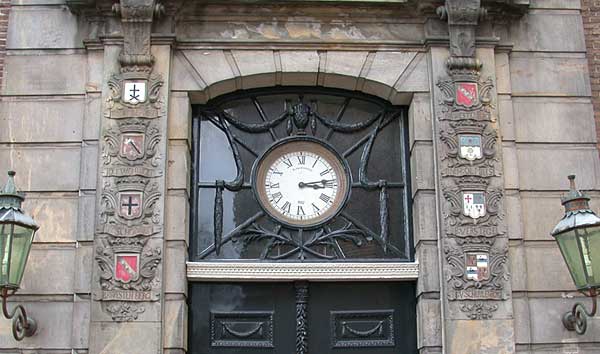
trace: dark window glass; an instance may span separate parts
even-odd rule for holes
[[[410,197],[406,150],[406,109],[374,97],[347,91],[310,88],[277,88],[237,92],[211,100],[205,105],[194,107],[194,148],[192,194],[193,203],[192,216],[191,261],[227,259],[302,261],[337,260],[376,260],[413,261],[410,231]],[[289,136],[310,136],[327,144],[347,163],[351,177],[350,193],[336,216],[322,224],[308,228],[295,227],[270,217],[260,206],[253,186],[252,169],[256,162],[272,145]]]

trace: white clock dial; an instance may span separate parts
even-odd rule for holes
[[[310,227],[321,224],[337,214],[347,198],[349,191],[349,177],[348,168],[340,157],[330,148],[315,139],[304,137],[282,142],[272,148],[263,155],[255,167],[253,182],[256,194],[261,205],[272,217],[288,225]]]
[[[328,161],[314,153],[306,151],[286,153],[278,158],[269,168],[266,175],[265,186],[269,204],[280,213],[288,218],[301,221],[316,218],[325,213],[331,208],[338,192],[338,177],[336,172]]]

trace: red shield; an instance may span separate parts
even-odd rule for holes
[[[129,160],[135,160],[143,157],[144,145],[144,134],[132,133],[122,134],[121,141],[121,146],[120,151],[121,155]]]
[[[127,283],[137,280],[139,275],[139,254],[115,254],[115,279],[122,282]]]
[[[456,90],[456,104],[466,107],[471,107],[478,103],[478,88],[476,83],[457,83]]]

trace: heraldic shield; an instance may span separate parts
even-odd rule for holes
[[[125,219],[129,220],[139,218],[142,214],[142,199],[143,193],[135,191],[128,191],[119,193],[119,215]]]
[[[146,81],[124,81],[124,87],[122,100],[127,103],[135,105],[146,101]]]
[[[128,283],[132,281],[136,281],[139,277],[139,261],[140,255],[135,253],[122,253],[120,254],[115,254],[115,279],[124,283]]]
[[[465,159],[469,161],[472,161],[483,158],[481,143],[481,139],[482,140],[480,135],[459,135],[459,143],[460,149],[459,151],[460,157]]]
[[[142,158],[144,154],[144,147],[145,135],[141,133],[126,133],[121,135],[120,155],[130,161],[136,160]]]
[[[485,201],[485,196],[484,192],[463,192],[463,215],[476,219],[485,216],[486,212]]]
[[[478,253],[470,252],[465,254],[466,260],[465,264],[466,270],[466,276],[468,280],[479,281],[484,281],[489,279],[489,255],[486,253]]]
[[[456,104],[468,108],[470,108],[478,104],[479,100],[478,93],[478,87],[477,83],[467,82],[456,83]]]

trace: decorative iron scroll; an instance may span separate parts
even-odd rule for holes
[[[296,302],[296,354],[308,354],[308,304],[309,290],[307,282],[295,282]]]
[[[389,207],[390,189],[405,189],[403,181],[369,180],[368,173],[373,146],[381,131],[401,118],[403,111],[391,106],[376,111],[369,117],[358,122],[346,123],[342,120],[351,98],[345,99],[336,116],[329,117],[319,111],[316,99],[306,103],[300,93],[296,102],[286,99],[283,103],[282,112],[271,118],[266,113],[259,100],[254,95],[250,98],[260,118],[261,122],[249,122],[227,110],[213,107],[203,107],[200,113],[202,119],[210,123],[224,133],[230,148],[236,169],[235,177],[231,180],[217,180],[213,182],[198,182],[198,188],[213,189],[215,193],[213,204],[213,244],[197,252],[197,259],[220,256],[224,245],[231,244],[244,250],[260,244],[262,248],[259,258],[264,260],[305,259],[344,259],[349,258],[340,244],[351,245],[356,248],[367,247],[377,247],[384,258],[409,259],[408,232],[404,233],[405,247],[401,249],[390,242],[390,214]],[[361,136],[352,137],[354,144],[339,154],[346,158],[355,152],[360,152],[360,161],[357,167],[358,181],[351,185],[352,189],[361,189],[367,191],[379,191],[379,230],[374,230],[364,224],[344,210],[334,219],[315,229],[296,228],[271,220],[261,211],[253,215],[228,232],[224,232],[223,219],[223,191],[236,192],[251,189],[252,185],[244,180],[250,171],[246,171],[242,155],[242,149],[256,159],[260,154],[243,138],[249,134],[268,134],[274,143],[282,138],[276,135],[283,130],[288,135],[324,134],[323,141],[328,141],[334,133]]]

